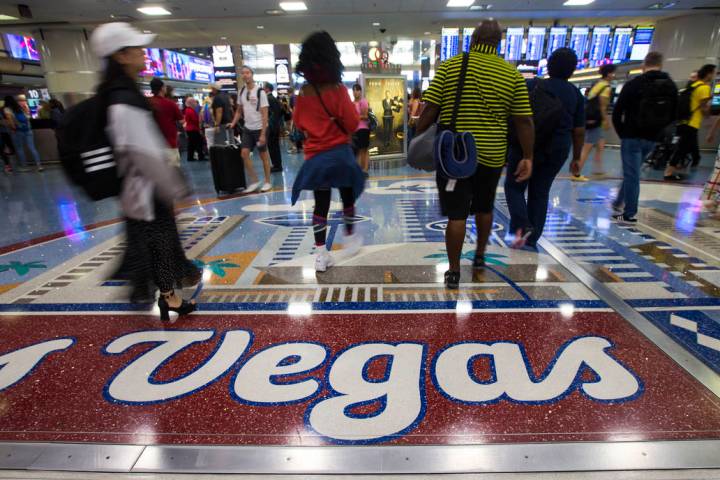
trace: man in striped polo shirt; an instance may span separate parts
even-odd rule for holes
[[[476,142],[478,167],[474,177],[450,182],[438,172],[437,179],[442,214],[448,217],[446,243],[450,268],[445,274],[445,284],[454,290],[459,287],[461,254],[466,232],[466,222],[469,214],[475,214],[477,229],[477,248],[473,265],[474,270],[485,268],[484,253],[492,227],[495,193],[507,156],[508,119],[512,119],[523,151],[523,158],[514,172],[509,172],[519,183],[529,179],[532,172],[534,128],[526,83],[516,68],[497,56],[497,47],[503,34],[497,21],[483,21],[472,36],[468,63],[455,130],[471,132]],[[449,125],[451,118],[461,71],[463,56],[459,54],[440,65],[433,80],[424,96],[426,107],[417,125],[417,133],[424,131],[435,121],[442,125]]]

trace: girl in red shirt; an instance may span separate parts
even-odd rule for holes
[[[357,129],[359,117],[346,89],[341,82],[344,68],[334,41],[327,32],[317,32],[310,35],[302,44],[298,63],[295,70],[307,80],[297,98],[293,118],[295,124],[305,135],[304,149],[306,161],[301,169],[293,186],[292,204],[296,202],[301,190],[313,190],[315,199],[313,224],[317,253],[315,264],[316,271],[323,272],[335,263],[326,246],[327,221],[331,200],[331,188],[338,188],[343,202],[343,217],[346,236],[344,244],[348,256],[357,254],[363,241],[354,230],[355,214],[355,202],[364,189],[364,175],[356,161],[350,145],[351,134]]]

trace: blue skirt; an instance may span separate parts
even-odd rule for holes
[[[303,190],[314,190],[332,188],[341,188],[352,187],[355,200],[362,194],[365,184],[365,177],[355,157],[349,144],[344,144],[320,153],[305,161],[299,172],[293,185],[291,202],[294,206]]]

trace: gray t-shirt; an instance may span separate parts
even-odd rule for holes
[[[231,123],[233,118],[234,113],[232,110],[230,99],[227,93],[222,92],[218,92],[214,97],[211,106],[213,113],[213,120],[215,117],[215,112],[217,108],[222,108],[223,110],[221,121],[221,124],[224,125]]]

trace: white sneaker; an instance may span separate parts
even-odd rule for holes
[[[345,237],[344,244],[344,250],[349,257],[356,255],[360,250],[363,244],[363,240],[357,232],[353,234]]]
[[[244,191],[243,193],[251,193],[257,190],[260,186],[260,182],[255,182],[248,186],[247,187]]]
[[[334,260],[330,252],[324,247],[318,249],[315,260],[315,268],[316,272],[325,272],[326,270],[334,265]]]
[[[271,184],[266,182],[266,183],[263,184],[260,190],[260,192],[266,192],[272,189],[272,185]]]

